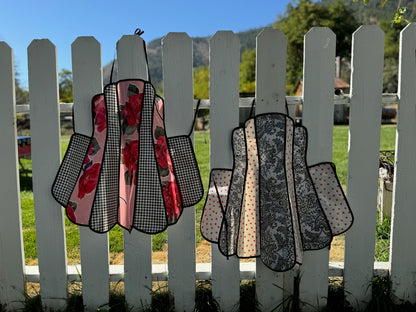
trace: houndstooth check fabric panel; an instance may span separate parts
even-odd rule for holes
[[[91,137],[76,133],[73,134],[69,143],[67,151],[62,162],[52,187],[52,193],[54,197],[62,206],[66,207],[74,189],[90,143]]]
[[[183,207],[188,207],[196,204],[203,198],[203,187],[191,140],[188,136],[178,136],[176,137],[168,138],[169,149],[173,166],[175,171],[176,180],[181,193],[183,203]]]
[[[167,226],[167,219],[158,170],[155,157],[152,127],[153,116],[154,90],[150,84],[146,83],[144,90],[144,95],[141,114],[141,119],[139,135],[139,151],[138,158],[137,179],[136,196],[133,223],[133,227],[140,231],[151,234],[163,231]]]
[[[108,85],[104,91],[107,114],[107,137],[102,164],[99,180],[97,186],[97,190],[95,200],[92,209],[90,221],[90,227],[93,231],[100,232],[106,232],[114,226],[117,222],[118,214],[119,194],[118,185],[119,187],[120,151],[120,127],[118,111],[118,107],[116,89],[116,85]]]

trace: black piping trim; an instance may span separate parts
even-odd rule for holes
[[[303,129],[303,133],[305,138],[305,145],[304,162],[306,167],[305,169],[307,177],[309,180],[314,191],[319,207],[324,218],[331,233],[331,237],[328,243],[323,246],[324,247],[318,248],[304,249],[304,251],[307,251],[320,250],[330,246],[333,240],[333,236],[329,222],[322,206],[318,195],[310,174],[309,168],[307,164],[307,160],[308,140],[308,132],[306,127],[302,126],[296,126],[295,124],[294,130],[295,132],[297,127],[298,128]],[[296,191],[296,179],[295,181],[295,193]],[[302,246],[304,246],[303,242],[303,238],[302,241]],[[302,233],[302,229],[300,226],[300,230]],[[299,211],[298,214],[299,216]]]
[[[163,103],[163,114],[164,112],[164,101],[162,97],[156,94],[154,87],[150,81],[150,73],[148,73],[148,80],[140,79],[121,79],[116,82],[111,82],[104,87],[104,92],[94,95],[91,102],[91,109],[93,113],[93,101],[96,97],[101,95],[104,96],[104,101],[106,109],[106,137],[105,144],[102,148],[104,149],[98,181],[96,186],[89,219],[88,224],[81,224],[74,222],[68,217],[69,220],[73,223],[80,226],[88,226],[93,232],[100,233],[105,233],[111,230],[117,224],[122,228],[130,232],[134,228],[140,232],[148,234],[156,234],[165,231],[168,226],[175,224],[178,222],[183,212],[183,208],[194,206],[197,203],[204,197],[204,191],[200,173],[199,167],[196,168],[199,176],[200,189],[202,190],[199,200],[188,206],[184,206],[183,203],[182,191],[177,184],[181,200],[182,208],[181,212],[177,219],[174,223],[169,224],[166,211],[165,213],[167,224],[163,230],[156,232],[148,232],[138,229],[134,225],[135,214],[133,211],[132,227],[129,229],[121,225],[118,220],[120,205],[117,205],[117,222],[113,224],[105,231],[97,231],[91,228],[91,218],[94,209],[97,193],[98,186],[101,180],[102,169],[102,165],[105,161],[107,155],[106,150],[109,135],[108,126],[108,111],[107,102],[105,99],[105,91],[109,86],[114,85],[117,98],[117,110],[118,118],[120,118],[120,111],[118,91],[117,85],[121,82],[127,81],[138,82],[143,82],[144,85],[143,92],[146,93],[144,90],[147,84],[153,91],[153,100],[157,97],[161,99]],[[192,125],[191,132],[187,135],[181,135],[170,137],[168,138],[165,131],[166,142],[167,142],[169,156],[171,157],[169,146],[169,139],[180,137],[187,137],[190,141],[192,148],[193,146],[190,136],[192,134],[198,108],[198,105],[197,107]],[[90,136],[75,132],[71,137],[70,144],[75,134],[90,138],[90,142],[84,155],[87,155],[89,147],[94,137],[95,129],[95,125],[94,114],[93,115],[92,121],[93,125],[92,135]],[[56,174],[52,187],[51,192],[54,199],[66,209],[68,202],[66,204],[59,201],[52,192],[58,176]],[[121,140],[121,123],[120,126],[119,132],[118,163],[120,163],[120,156],[121,152],[120,148]],[[159,174],[159,181],[161,188],[163,202],[166,210],[165,200],[164,200],[162,187]],[[198,165],[194,150],[193,150],[192,156],[196,164]],[[172,164],[173,171],[176,179],[177,173],[173,163]],[[117,184],[118,194],[120,193],[120,184]],[[77,182],[79,179],[79,174],[84,166],[80,167]],[[118,166],[118,177],[120,174],[120,166]],[[135,196],[134,209],[135,208],[137,192]],[[152,110],[152,124],[153,122],[153,118],[154,110]],[[164,126],[165,126],[164,118],[161,116]],[[147,61],[147,54],[145,49],[146,63]],[[75,130],[75,122],[73,117],[73,124]],[[138,169],[136,175],[136,180],[138,177]],[[64,159],[68,157],[66,152]],[[159,115],[160,115],[159,110],[156,109]],[[153,140],[153,133],[152,135],[152,142]],[[145,48],[145,44],[143,40],[144,46]]]
[[[297,207],[297,200],[295,183],[294,170],[294,161],[293,163],[294,155],[294,139],[295,123],[292,119],[288,119],[292,121],[292,133],[291,148],[292,146],[291,155],[291,162],[292,168],[291,172],[287,173],[286,162],[286,150],[288,130],[288,120],[286,115],[285,122],[285,162],[284,160],[285,167],[286,181],[288,180],[288,176],[292,176],[291,177],[293,184],[293,189],[294,193],[293,195],[295,199],[295,203],[291,202],[290,194],[289,185],[287,185],[287,194],[288,192],[290,210],[292,223],[292,231],[294,239],[295,251],[295,262],[301,264],[297,259],[298,254],[297,253],[296,247],[297,238],[295,234],[295,218],[294,214],[296,212],[297,220],[297,224],[299,231],[298,236],[299,234],[300,242],[298,242],[300,248],[299,252],[303,252],[303,241],[301,233],[301,229],[299,219],[299,213]],[[303,260],[303,253],[302,255],[301,255]],[[292,210],[296,211],[293,213]]]
[[[351,228],[354,222],[354,216],[346,196],[343,190],[337,174],[336,171],[336,167],[334,163],[332,162],[327,162],[329,161],[325,162],[320,162],[316,164],[312,165],[308,167],[308,171],[309,173],[309,168],[311,168],[319,166],[325,164],[329,164],[332,169],[333,169],[334,175],[338,184],[338,187],[341,193],[342,194],[346,204],[351,216],[351,224],[343,231],[337,234],[332,234],[332,236],[336,236],[344,233]]]
[[[212,173],[217,170],[231,171],[230,170],[229,168],[213,168],[212,170],[211,168],[208,186],[208,191],[209,191],[212,182],[216,190],[217,191],[215,196],[216,196],[221,206],[221,202],[219,197],[217,188],[214,181]],[[200,231],[203,238],[209,242],[212,243],[218,244],[219,242],[207,238],[204,234],[201,227],[202,227],[202,222],[200,222]],[[208,200],[209,194],[207,194],[204,205],[202,210],[201,221],[203,220],[205,212],[205,208],[207,204]],[[218,232],[218,238],[219,236],[220,232],[219,234]],[[224,220],[224,215],[223,218]]]
[[[146,103],[145,98],[150,96],[146,90],[146,86],[150,86],[152,93],[151,110],[150,133],[152,147],[155,164],[158,177],[158,180],[160,188],[159,188],[162,198],[164,207],[165,219],[165,225],[162,230],[152,231],[147,231],[138,228],[134,226],[136,218],[136,213],[133,213],[132,227],[140,232],[147,234],[156,234],[162,232],[166,230],[168,226],[168,219],[166,209],[166,205],[163,194],[163,189],[160,178],[160,174],[157,165],[156,154],[154,146],[153,131],[154,109],[154,103],[156,94],[154,89],[150,82],[145,82],[143,88],[143,94],[144,92],[143,99],[142,110],[140,116],[140,129],[142,126],[142,121],[143,115],[144,103]],[[137,184],[136,188],[134,204],[134,209],[136,209],[137,198],[138,196],[137,190],[138,190]],[[138,174],[139,170],[137,168],[136,175],[136,183],[138,182]],[[138,156],[138,167],[140,164],[139,159],[139,153]],[[140,142],[138,145],[139,152],[140,154]],[[148,133],[144,133],[144,135],[148,135]],[[141,141],[139,134],[139,142]]]
[[[228,221],[226,217],[226,212],[228,211],[228,207],[230,198],[229,194],[233,185],[233,181],[235,169],[236,158],[236,154],[234,146],[234,133],[240,129],[245,130],[241,127],[232,129],[231,139],[232,143],[233,163],[231,171],[231,177],[228,192],[225,210],[223,220],[220,227],[219,238],[223,230],[225,231],[226,243],[226,253],[220,248],[220,244],[218,244],[219,249],[222,254],[228,258],[228,257],[236,255],[237,251],[238,241],[238,235],[235,243],[228,241],[228,235],[230,230],[229,228]],[[238,224],[240,224],[241,218],[241,211],[243,203],[244,197],[244,192],[243,192],[240,203],[238,207],[240,207],[238,215],[239,217]],[[247,159],[246,161],[245,171],[244,178],[244,187],[246,181],[247,163]],[[234,249],[234,253],[229,253],[230,247],[230,243],[232,244]],[[239,225],[236,232],[239,234]],[[226,220],[226,222],[223,221]],[[245,186],[244,189],[245,191]]]
[[[240,233],[241,217],[242,212],[244,207],[243,207],[246,190],[247,176],[249,163],[248,162],[248,153],[247,136],[246,129],[248,122],[252,119],[254,119],[254,117],[252,118],[248,118],[244,123],[244,127],[242,127],[244,131],[244,141],[246,153],[245,161],[246,159],[246,165],[244,177],[244,189],[242,201],[241,205],[242,209],[240,211],[240,216],[238,224],[237,241],[236,247],[236,251],[235,253],[237,257],[242,259],[247,258],[252,258],[259,257],[260,255],[261,253],[261,249],[258,251],[256,249],[256,254],[259,252],[260,254],[255,256],[244,257],[238,255],[238,249]],[[257,138],[256,140],[256,149],[257,147]],[[261,248],[261,241],[260,243],[259,241],[259,243]],[[259,216],[259,221],[260,219],[260,214]],[[255,120],[254,123],[255,125]]]
[[[197,104],[196,106],[194,115],[192,124],[190,129],[188,133],[189,138],[192,134],[194,129],[194,127],[197,117],[197,113],[198,113],[201,101],[201,99],[198,99]]]
[[[153,103],[152,118],[152,135],[151,133],[153,145],[154,157],[156,164],[161,190],[161,194],[163,201],[165,209],[166,225],[167,223],[165,230],[169,226],[176,224],[179,220],[182,215],[183,211],[183,200],[182,193],[177,182],[177,175],[171,160],[173,173],[175,179],[175,183],[178,189],[181,202],[181,208],[179,214],[176,219],[176,220],[170,223],[169,222],[166,203],[165,201],[161,179],[156,155],[155,144],[153,138],[153,130],[154,112],[155,108],[162,121],[166,143],[168,155],[170,159],[172,160],[169,145],[168,138],[166,132],[166,127],[164,118],[161,117],[158,109],[155,105],[155,100],[157,96],[162,102],[162,111],[163,117],[165,114],[165,103],[163,99],[155,94]]]
[[[75,189],[73,189],[69,198],[67,202],[65,203],[61,201],[57,198],[53,192],[53,190],[57,182],[57,179],[59,175],[61,168],[62,165],[65,161],[67,157],[69,157],[67,152],[66,152],[60,166],[56,175],[55,176],[54,181],[52,185],[51,192],[53,198],[62,206],[66,209],[67,206],[74,190]],[[77,133],[75,132],[71,137],[69,142],[68,145],[68,150],[75,136],[82,136],[90,139],[90,143],[88,145],[86,150],[83,154],[84,156],[83,160],[84,159],[88,152],[89,146],[91,143],[91,137],[87,135],[85,135],[81,133]],[[78,181],[80,172],[81,172],[83,166],[82,164],[78,171],[78,177],[77,181]],[[72,223],[77,224],[75,223],[71,221]]]

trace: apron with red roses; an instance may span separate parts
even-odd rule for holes
[[[130,231],[134,228],[145,233],[154,234],[162,231],[179,220],[183,208],[196,204],[203,197],[203,188],[191,141],[189,135],[177,136],[168,138],[165,132],[163,99],[156,95],[153,87],[150,82],[130,79],[107,85],[103,94],[95,95],[92,100],[93,120],[93,133],[91,137],[76,133],[72,136],[66,153],[52,187],[52,195],[66,210],[68,218],[75,224],[89,226],[94,232],[105,233],[117,224]]]

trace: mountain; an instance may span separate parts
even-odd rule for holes
[[[163,75],[162,70],[162,51],[161,44],[162,38],[158,38],[147,43],[148,64],[149,63],[150,74],[152,82],[159,91],[163,89],[162,82]],[[210,37],[193,37],[193,67],[205,66],[209,64],[209,41]],[[256,37],[263,28],[257,28],[237,33],[240,40],[241,48],[241,53],[247,49],[254,49],[256,45]],[[112,62],[103,67],[104,86],[110,81],[110,77]],[[117,64],[114,65],[113,81],[117,81]]]
[[[360,24],[374,24],[381,20],[393,20],[395,15],[396,10],[398,9],[398,4],[401,7],[406,7],[405,18],[412,21],[416,20],[416,1],[412,0],[368,0],[367,4],[363,4],[363,0],[352,1],[354,0],[341,0],[345,5],[345,6],[353,11],[355,16],[357,20]],[[334,2],[334,0],[321,0],[322,5],[326,6]]]
[[[362,0],[352,1],[354,0],[338,0],[343,2],[353,13],[355,17],[360,24],[374,24],[381,20],[393,20],[397,7],[398,3],[403,7],[408,8],[404,16],[409,20],[416,20],[416,0],[387,0],[387,3],[383,0],[368,0],[366,6]],[[162,37],[148,42],[147,49],[151,80],[159,92],[163,90],[162,75],[162,56],[161,43]],[[209,37],[193,37],[193,66],[196,67],[209,65]],[[263,28],[257,28],[237,33],[241,44],[241,54],[247,49],[254,49],[256,44],[256,36]],[[108,63],[103,70],[104,84],[109,82],[112,63]],[[337,0],[320,0],[321,5],[328,6]],[[114,67],[113,81],[117,81],[117,63]]]

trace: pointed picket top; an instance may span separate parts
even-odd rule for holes
[[[414,74],[415,68],[411,62],[412,56],[415,57],[413,49],[414,51],[416,32],[416,23],[410,23],[401,31],[400,36],[400,44],[401,46],[399,58],[401,62],[402,66],[399,67],[399,86],[398,93],[400,97],[406,96],[410,96],[411,93],[416,93],[416,89],[414,87],[414,81],[409,81],[406,77]]]
[[[230,146],[231,131],[238,123],[239,87],[240,46],[240,42],[238,36],[231,31],[218,31],[210,39],[210,115],[213,121],[219,127],[211,127],[211,137],[215,137],[215,147],[222,152],[216,153],[211,153],[211,168],[226,167],[232,168],[232,152]],[[214,113],[215,118],[212,117]],[[229,119],[230,115],[232,119]]]
[[[72,58],[74,117],[75,131],[90,136],[92,132],[92,117],[91,100],[94,95],[102,92],[101,44],[93,37],[90,36],[86,37],[79,37],[71,44]],[[87,310],[93,310],[97,307],[106,304],[109,300],[109,285],[108,281],[109,265],[108,234],[96,234],[87,227],[79,227],[81,262],[83,281],[82,293],[83,299],[83,304]]]
[[[172,44],[171,41],[182,41],[186,42],[188,41],[192,41],[192,40],[186,32],[169,32],[167,35],[162,38],[162,45],[165,44],[165,45]]]
[[[32,172],[33,178],[33,191],[35,211],[36,233],[40,278],[40,292],[43,306],[48,309],[61,309],[66,305],[67,287],[67,279],[65,231],[63,217],[63,210],[52,197],[50,191],[52,182],[59,168],[61,156],[60,141],[60,125],[58,80],[57,51],[56,47],[48,39],[32,40],[28,48],[29,85],[30,93],[31,141]],[[54,250],[54,256],[50,258],[50,250]]]
[[[399,82],[398,93],[399,99],[396,135],[395,166],[393,192],[392,223],[392,229],[390,251],[390,268],[392,284],[392,292],[400,302],[405,301],[416,302],[416,265],[414,260],[416,256],[416,242],[409,233],[414,232],[414,220],[416,220],[416,212],[414,208],[414,202],[410,194],[414,194],[414,178],[416,174],[416,163],[414,157],[416,150],[415,136],[416,132],[416,64],[415,60],[416,42],[416,23],[411,23],[402,30],[400,37],[399,72]]]
[[[305,35],[305,41],[308,40],[316,40],[316,47],[319,48],[325,48],[323,49],[331,48],[331,41],[332,41],[337,38],[335,34],[330,28],[326,27],[312,27]]]
[[[85,134],[86,135],[91,135],[92,127],[92,123],[91,100],[94,95],[102,92],[102,82],[103,84],[101,61],[101,44],[92,36],[77,37],[71,46],[72,52],[73,82],[73,88],[74,115],[76,128],[76,132]]]
[[[0,41],[0,49],[6,49],[11,51],[9,52],[13,52],[11,48],[7,43],[8,42],[2,41]]]
[[[275,112],[286,113],[285,103],[286,67],[287,38],[280,29],[264,28],[258,35],[256,41],[256,114]],[[263,264],[259,257],[256,261],[256,296],[260,304],[265,311],[270,311],[276,306],[276,302],[282,302],[284,298],[284,294],[291,294],[291,289],[287,289],[285,283],[285,277],[289,285],[293,284],[293,277],[290,273],[279,273],[273,272]]]
[[[23,309],[25,286],[23,270],[24,268],[24,259],[20,197],[19,174],[17,148],[15,91],[15,84],[14,61],[13,51],[8,44],[4,42],[0,42],[0,123],[2,126],[2,130],[0,134],[0,146],[6,147],[0,154],[0,162],[2,165],[2,173],[0,176],[0,183],[2,187],[0,190],[0,197],[2,201],[2,206],[8,209],[0,209],[0,244],[1,248],[0,253],[0,302],[7,303],[8,308],[15,310]]]
[[[256,39],[257,46],[256,51],[256,114],[271,112],[277,112],[286,113],[285,100],[286,86],[286,61],[287,39],[286,35],[280,29],[264,28],[258,35]]]
[[[0,94],[8,94],[9,98],[9,102],[2,102],[3,105],[9,104],[11,101],[15,101],[15,95],[14,88],[15,90],[14,80],[15,76],[14,69],[14,54],[12,49],[5,41],[0,41],[0,67],[2,70],[0,77],[0,89],[3,85],[4,91]],[[15,108],[14,102],[11,107]]]
[[[332,149],[334,100],[335,56],[335,50],[336,38],[334,33],[327,27],[312,28],[305,36],[304,42],[303,97],[303,111],[302,124],[308,128],[308,148],[307,159],[309,164],[314,164],[319,162],[332,160]],[[326,299],[328,295],[328,273],[329,253],[328,248],[311,253],[305,252],[303,264],[300,268],[302,278],[300,282],[300,300],[312,307],[318,308],[326,305]]]
[[[138,78],[146,80],[148,79],[148,71],[146,62],[142,60],[146,59],[144,50],[145,44],[144,40],[138,35],[124,35],[117,43],[117,52],[118,74],[118,79]]]
[[[2,59],[0,59],[1,62],[3,62],[6,60],[9,62],[11,59],[13,62],[14,57],[12,48],[4,41],[0,41],[0,54],[2,57]]]
[[[191,38],[185,33],[172,33],[167,34],[162,40],[163,77],[164,85],[165,107],[164,105],[166,130],[168,137],[187,134],[192,124],[193,117],[193,48]],[[180,311],[193,311],[195,304],[195,225],[195,209],[191,208],[185,208],[180,220],[176,225],[168,228],[168,280],[169,290],[175,298],[175,310]]]
[[[135,230],[129,232],[124,229],[124,267],[125,295],[127,303],[136,310],[151,303],[151,296],[149,290],[152,286],[152,236]],[[142,38],[137,35],[124,35],[117,43],[117,53],[118,79],[148,79],[148,75],[144,42]]]
[[[173,136],[186,134],[189,130],[193,119],[193,77],[192,73],[193,67],[193,51],[192,40],[185,32],[170,32],[162,40],[163,76],[164,84],[165,106],[165,114],[166,130],[169,136]]]
[[[354,223],[351,229],[346,233],[345,246],[345,255],[344,278],[346,299],[354,309],[361,310],[365,308],[370,300],[372,291],[370,286],[373,276],[375,242],[374,237],[376,226],[377,212],[375,208],[377,204],[380,137],[381,110],[383,78],[384,42],[384,34],[378,26],[374,25],[360,27],[353,35],[352,50],[351,94],[349,128],[349,140],[347,195],[354,217]]]
[[[355,38],[356,44],[360,41],[357,40],[365,40],[361,38],[364,38],[371,39],[373,35],[374,36],[379,36],[384,37],[384,33],[378,25],[361,25],[353,34],[353,38]]]
[[[311,164],[323,161],[328,161],[332,159],[332,136],[333,132],[332,125],[334,108],[333,107],[335,68],[335,52],[336,36],[328,27],[314,27],[305,35],[304,48],[304,54],[303,95],[303,115],[302,124],[308,127],[309,141],[308,160]],[[318,78],[315,73],[320,73]],[[326,121],[323,124],[320,120]]]
[[[210,40],[210,112],[210,168],[232,168],[232,153],[230,141],[232,129],[238,126],[239,86],[240,44],[239,39],[232,31],[218,31]],[[217,244],[211,245],[212,265],[212,290],[213,296],[219,303],[222,311],[231,311],[239,301],[239,261],[236,257],[232,257],[228,260],[219,252]]]
[[[29,44],[28,49],[28,54],[29,54],[33,53],[31,52],[36,50],[38,51],[42,51],[43,55],[44,56],[37,59],[39,59],[50,60],[49,56],[56,60],[57,52],[56,46],[48,39],[35,39]],[[35,57],[35,55],[32,56]]]

